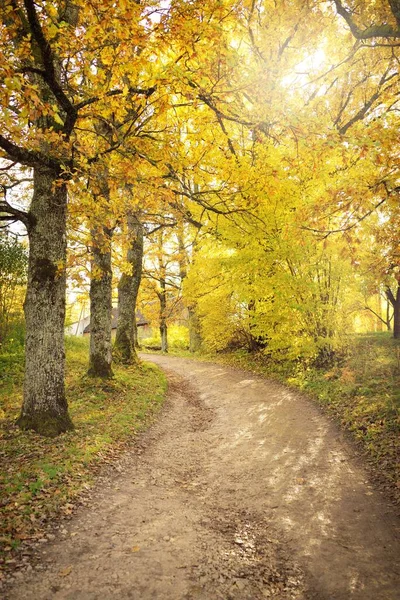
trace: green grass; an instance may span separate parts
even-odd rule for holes
[[[55,439],[44,438],[32,432],[21,431],[14,425],[22,403],[23,356],[21,348],[4,350],[0,355],[0,514],[0,562],[7,562],[23,540],[41,537],[46,521],[58,514],[69,514],[78,495],[90,486],[100,466],[110,461],[130,443],[136,434],[146,428],[161,406],[165,395],[166,385],[165,377],[154,365],[144,364],[139,367],[114,366],[115,379],[107,381],[96,380],[85,376],[88,360],[88,340],[80,338],[66,338],[67,362],[67,394],[71,416],[76,430],[61,435]]]

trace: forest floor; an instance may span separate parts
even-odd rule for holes
[[[40,545],[32,572],[20,572],[11,587],[3,590],[6,600],[47,599],[107,600],[112,598],[146,600],[258,600],[263,598],[317,600],[398,600],[400,585],[400,522],[393,507],[374,486],[348,437],[311,402],[298,393],[237,368],[165,356],[146,356],[168,371],[169,393],[159,419],[132,449],[127,451],[101,478],[91,492],[89,504],[55,529],[52,541]]]

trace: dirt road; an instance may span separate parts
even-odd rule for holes
[[[169,371],[169,398],[158,422],[144,438],[142,452],[132,451],[119,463],[115,476],[99,484],[90,507],[81,511],[42,551],[44,567],[20,579],[7,596],[10,600],[43,599],[96,600],[120,599],[149,600],[257,600],[261,599],[346,600],[400,600],[400,564],[399,521],[378,492],[374,490],[353,451],[337,428],[310,402],[291,391],[245,372],[190,360],[155,356],[147,357]]]

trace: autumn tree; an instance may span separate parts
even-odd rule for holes
[[[29,211],[23,212],[6,203],[2,205],[3,214],[22,221],[27,228],[30,246],[27,295],[25,305],[26,329],[26,368],[24,400],[19,426],[53,436],[72,427],[68,414],[64,388],[64,339],[67,185],[68,181],[86,167],[89,161],[82,132],[105,108],[109,110],[114,98],[124,98],[125,105],[139,96],[147,97],[155,88],[139,86],[144,81],[138,74],[137,64],[124,60],[107,81],[97,74],[96,58],[100,56],[104,64],[115,59],[116,52],[128,52],[133,40],[139,40],[142,27],[139,23],[141,11],[135,1],[122,7],[95,4],[78,6],[71,2],[45,3],[40,7],[31,0],[20,2],[5,0],[1,3],[1,62],[2,102],[0,146],[3,158],[11,165],[17,163],[33,169],[33,195]],[[123,83],[122,65],[127,83]],[[89,158],[95,162],[96,155]]]
[[[386,200],[389,205],[389,216],[391,211],[390,203],[395,206],[398,202],[400,173],[398,167],[398,145],[396,132],[398,128],[397,112],[398,108],[399,71],[398,66],[398,38],[400,38],[400,3],[396,0],[383,0],[373,5],[368,3],[352,2],[344,3],[340,0],[333,0],[337,12],[347,25],[352,35],[357,41],[357,47],[373,56],[382,56],[387,65],[385,77],[390,83],[385,95],[381,93],[382,77],[375,85],[375,90],[368,103],[360,113],[358,119],[367,117],[371,114],[370,109],[373,102],[379,99],[380,106],[373,116],[373,121],[379,120],[383,122],[384,128],[381,132],[378,163],[385,164],[390,177],[381,179],[384,190],[384,196],[379,206]],[[395,338],[400,338],[400,305],[398,241],[398,230],[396,237],[387,235],[394,250],[386,270],[387,278],[390,270],[394,276],[391,282],[387,279],[386,288],[387,299],[393,307],[394,333]],[[397,210],[395,220],[382,218],[386,223],[384,227],[390,230],[392,224],[396,228]],[[390,144],[390,131],[393,135],[393,143]],[[376,144],[376,133],[374,141]]]
[[[4,207],[4,212],[23,221],[28,231],[30,246],[27,296],[25,306],[26,328],[26,370],[23,408],[19,423],[22,427],[31,428],[50,435],[73,427],[68,414],[64,390],[64,341],[65,273],[64,268],[66,247],[65,230],[67,196],[66,173],[70,165],[69,140],[77,118],[77,110],[61,86],[60,54],[52,49],[48,39],[58,36],[58,24],[64,21],[66,29],[76,26],[76,11],[69,11],[70,5],[66,6],[66,13],[54,7],[45,24],[35,4],[28,0],[22,5],[3,1],[1,28],[3,42],[1,48],[1,64],[3,88],[1,149],[6,160],[33,168],[34,190],[29,213],[17,214],[11,205]],[[53,23],[53,32],[47,31]]]

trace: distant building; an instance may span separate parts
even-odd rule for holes
[[[90,335],[90,315],[89,315],[72,324],[65,328],[66,335]],[[152,333],[149,321],[145,318],[139,309],[136,313],[136,319],[138,331],[138,336],[139,340],[151,337]],[[112,334],[115,335],[118,322],[118,308],[112,308]]]
[[[84,330],[90,322],[90,317],[89,315],[78,319],[80,320],[69,325],[65,328],[65,334],[68,335],[72,335],[76,336],[83,335],[84,331]]]

